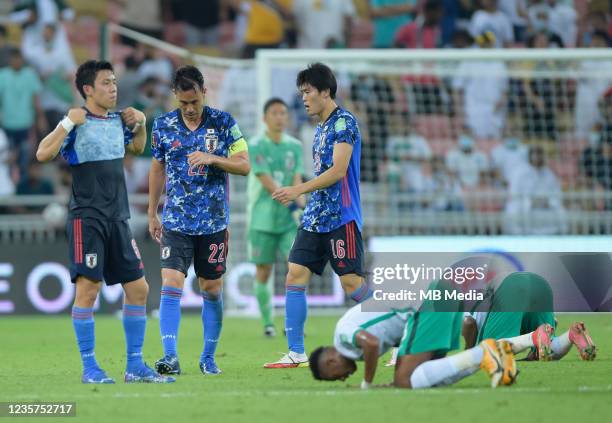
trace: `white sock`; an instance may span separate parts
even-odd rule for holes
[[[525,350],[534,346],[532,335],[533,332],[530,333],[510,338],[504,338],[512,344],[512,352],[515,354],[519,353]]]
[[[572,344],[569,338],[569,331],[567,331],[561,335],[553,338],[551,346],[552,347],[553,357],[554,360],[558,360],[565,356],[569,351],[572,345]]]
[[[476,372],[479,368],[484,352],[479,345],[470,349],[451,356],[440,359],[428,361],[419,365],[413,372],[410,379],[412,389],[428,388],[438,386],[450,385]]]

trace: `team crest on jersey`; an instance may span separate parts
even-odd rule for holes
[[[162,248],[161,253],[161,257],[162,259],[166,259],[169,258],[170,254],[170,247],[168,246],[166,246]]]
[[[205,137],[205,143],[206,149],[208,153],[211,153],[215,151],[218,145],[218,137],[214,129],[208,128]]]
[[[95,253],[91,254],[86,254],[85,259],[85,263],[88,268],[92,269],[96,267],[97,265],[97,254]]]

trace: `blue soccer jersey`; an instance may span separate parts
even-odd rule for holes
[[[121,221],[130,218],[128,199],[123,164],[125,152],[125,146],[133,140],[133,134],[123,122],[119,112],[112,112],[104,116],[98,116],[87,111],[85,123],[74,127],[64,140],[60,152],[69,165],[72,176],[72,194],[69,207],[71,217],[92,218]]]
[[[205,166],[189,167],[187,154],[198,151],[225,157],[230,155],[232,145],[244,138],[231,114],[205,106],[200,126],[194,131],[189,130],[183,121],[179,108],[155,119],[152,132],[152,153],[155,159],[165,164],[166,176],[166,191],[167,195],[162,218],[162,224],[165,229],[191,235],[213,234],[226,228],[229,223],[229,181],[227,172],[215,166]]]
[[[361,137],[356,118],[349,112],[340,108],[336,108],[324,123],[319,123],[316,130],[313,146],[314,174],[319,176],[333,165],[333,154],[334,146],[338,143],[347,143],[353,146],[352,154],[347,172],[344,178],[328,187],[312,193],[304,212],[302,223],[304,229],[311,232],[323,233],[330,232],[351,221],[355,221],[361,232],[362,226],[359,185],[360,173]]]

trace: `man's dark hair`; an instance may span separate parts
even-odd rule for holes
[[[310,354],[309,361],[309,367],[315,380],[323,380],[320,373],[319,363],[322,355],[325,351],[327,347],[320,346],[316,349]]]
[[[0,25],[0,36],[5,37],[6,37],[8,32],[7,33],[7,29],[4,25]]]
[[[93,86],[98,73],[99,71],[107,70],[114,72],[112,64],[106,61],[89,60],[81,64],[78,68],[76,74],[75,83],[76,87],[83,98],[86,99],[86,95],[84,91],[84,86],[87,85]]]
[[[280,104],[288,108],[288,107],[285,101],[278,97],[273,97],[266,101],[263,108],[263,114],[267,113],[268,109],[272,106],[276,104]]]
[[[187,65],[181,67],[177,69],[173,77],[172,85],[172,89],[176,91],[185,91],[196,90],[198,87],[202,92],[204,88],[204,78],[202,74],[197,67],[191,65]]]
[[[336,79],[331,69],[323,63],[318,62],[311,64],[305,69],[300,72],[297,77],[296,84],[298,88],[306,84],[311,85],[319,91],[329,90],[331,99],[335,99],[337,88],[337,84]]]

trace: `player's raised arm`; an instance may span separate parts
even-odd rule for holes
[[[364,366],[364,377],[362,385],[362,388],[366,389],[373,382],[377,367],[379,355],[379,338],[364,330],[362,330],[355,335],[355,343],[363,350]]]
[[[130,128],[133,135],[132,141],[127,144],[126,148],[131,154],[140,155],[144,152],[146,141],[146,117],[142,112],[132,107],[128,107],[122,111],[121,116],[124,123]]]
[[[207,165],[215,166],[231,174],[247,176],[251,169],[249,158],[247,144],[243,137],[230,146],[229,157],[224,157],[206,153],[199,151],[194,152],[188,155],[188,162],[190,166]]]
[[[202,165],[210,165],[215,166],[231,174],[246,176],[250,171],[250,165],[248,153],[247,151],[242,151],[233,155],[228,158],[197,151],[188,155],[188,162],[191,167]]]
[[[293,186],[280,188],[273,193],[272,198],[284,204],[293,201],[301,195],[329,187],[343,178],[344,178],[347,172],[351,157],[353,148],[351,144],[342,142],[334,145],[333,154],[333,165],[319,176],[310,180],[310,181]]]
[[[56,128],[47,135],[40,143],[37,150],[36,155],[37,160],[41,162],[47,162],[54,159],[58,154],[67,135],[72,131],[74,127],[85,123],[86,110],[79,108],[74,108],[69,111],[66,117],[58,124]]]

